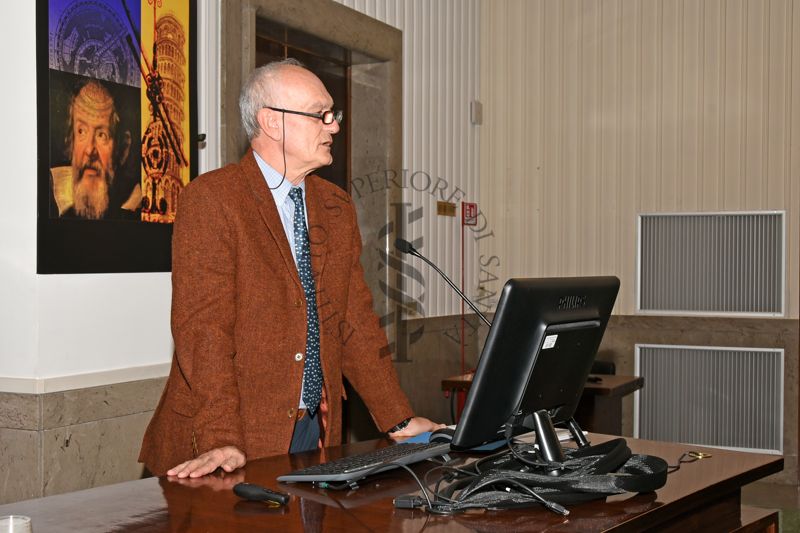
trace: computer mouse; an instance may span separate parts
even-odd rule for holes
[[[448,427],[447,427],[433,431],[429,437],[429,442],[436,442],[443,443],[452,441],[456,429]]]

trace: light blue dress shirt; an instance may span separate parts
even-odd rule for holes
[[[284,180],[281,173],[279,173],[261,158],[255,151],[254,155],[258,165],[273,196],[289,245],[292,255],[297,266],[297,261],[294,238],[294,221],[295,205],[293,200],[289,196],[289,192],[293,186],[289,180]],[[304,211],[306,218],[306,228],[308,228],[308,213],[305,190],[305,180],[299,186],[303,191]]]
[[[264,161],[258,154],[254,152],[255,159],[273,196],[296,266],[297,266],[297,258],[295,249],[294,232],[294,221],[295,205],[293,200],[289,196],[289,192],[293,186],[289,180],[284,180],[281,174]],[[308,228],[308,213],[305,190],[305,180],[299,186],[303,191],[304,212],[306,217],[306,228]],[[306,407],[302,399],[302,387],[299,408],[305,409]]]

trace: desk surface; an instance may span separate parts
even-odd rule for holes
[[[639,376],[611,375],[600,375],[590,374],[590,380],[584,385],[583,396],[590,396],[595,395],[602,396],[621,397],[636,391],[642,388],[644,384],[644,378]],[[443,391],[467,391],[470,387],[475,373],[467,373],[465,374],[444,378],[441,383],[441,387]]]
[[[510,529],[516,531],[640,531],[647,528],[668,526],[670,530],[733,530],[740,522],[740,487],[782,469],[784,459],[779,456],[746,453],[632,439],[627,440],[633,452],[657,455],[674,464],[683,452],[692,449],[708,451],[714,457],[687,464],[669,476],[667,484],[654,494],[626,494],[612,497],[606,502],[599,501],[570,506],[571,515],[563,518],[539,508],[443,516],[430,515],[418,510],[397,510],[392,505],[393,496],[417,491],[416,485],[404,471],[386,473],[366,483],[357,491],[323,491],[305,484],[279,485],[275,480],[277,475],[317,462],[322,458],[330,459],[387,445],[385,440],[365,442],[292,456],[279,456],[250,462],[245,468],[224,477],[208,477],[193,481],[171,482],[163,478],[151,478],[0,506],[0,515],[19,514],[31,516],[34,532],[80,531],[195,531],[419,531],[423,529],[461,531]],[[234,484],[244,480],[291,493],[293,497],[286,507],[271,509],[264,504],[239,500],[230,490]],[[612,437],[589,435],[595,443]],[[417,465],[417,469],[427,468],[426,464]]]

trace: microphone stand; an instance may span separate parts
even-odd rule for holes
[[[398,238],[395,242],[395,247],[401,252],[410,254],[421,259],[433,268],[458,294],[487,326],[491,327],[492,324],[475,305],[454,283],[451,279],[432,262],[420,253],[406,240]]]

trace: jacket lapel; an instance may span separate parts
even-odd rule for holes
[[[280,217],[274,199],[256,162],[252,150],[248,152],[239,163],[244,171],[247,183],[256,200],[260,214],[273,240],[285,263],[287,269],[298,287],[302,290],[302,286],[299,276]]]
[[[330,234],[331,229],[328,224],[324,205],[320,191],[317,186],[317,182],[320,178],[311,175],[306,181],[306,204],[308,211],[309,235],[309,239],[311,247],[312,265],[312,269],[318,291],[320,285],[328,252],[328,248],[327,244]]]

